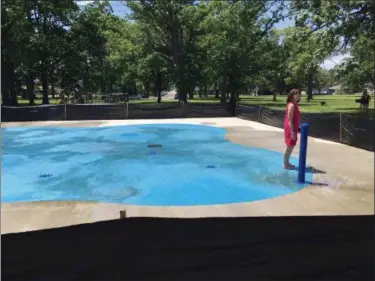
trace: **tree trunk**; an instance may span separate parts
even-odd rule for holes
[[[55,80],[53,76],[51,74],[51,91],[52,99],[55,99]]]
[[[101,78],[101,96],[102,94],[101,98],[102,100],[106,100],[106,85],[105,80],[103,75]]]
[[[227,74],[223,75],[220,87],[220,103],[226,103],[227,95],[228,86],[227,83],[227,75],[225,75]]]
[[[109,83],[108,85],[109,87],[108,88],[111,95],[113,92],[113,85],[111,79],[109,79]]]
[[[199,91],[199,96],[202,97],[202,96],[207,97],[208,95],[207,84],[203,84],[205,85],[201,88],[200,86]],[[203,95],[202,93],[203,90]]]
[[[136,82],[133,82],[133,87],[134,95],[137,95],[138,94],[138,90],[137,87]]]
[[[176,86],[179,99],[179,102],[187,103],[186,73],[185,66],[186,68],[183,46],[183,30],[181,26],[172,24],[171,23],[172,29],[170,30],[171,34],[172,43],[173,57],[173,61],[177,69]]]
[[[42,94],[42,104],[49,104],[48,89],[48,76],[45,62],[42,61],[41,66],[41,76]]]
[[[310,72],[308,75],[307,88],[307,101],[309,102],[313,97],[313,76]]]
[[[4,55],[2,53],[1,60],[1,67],[2,71],[1,72],[1,89],[2,101],[2,105],[7,106],[11,105],[10,104],[9,85],[9,78],[8,63],[6,63],[4,59]]]
[[[219,93],[218,87],[219,86],[215,85],[215,99],[219,99],[220,98]]]
[[[222,91],[220,97],[220,103],[226,103],[226,99],[227,95],[225,91]]]
[[[228,84],[228,89],[230,93],[230,102],[231,104],[236,103],[237,89],[234,79],[232,75],[229,75]]]
[[[17,86],[19,89],[21,93],[22,99],[27,99],[28,97],[27,90],[24,90],[22,87],[22,82],[19,86],[18,84]],[[27,80],[27,76],[25,76],[24,79],[25,83],[27,83],[26,80]]]
[[[9,63],[9,87],[10,101],[10,105],[12,106],[16,106],[18,105],[16,88],[15,85],[16,81],[16,76],[14,67],[13,63]]]
[[[8,72],[9,64],[9,47],[8,40],[9,28],[6,28],[9,22],[8,15],[8,10],[5,6],[6,3],[2,1],[1,14],[1,26],[2,24],[1,33],[1,87],[2,105],[8,106],[10,105],[9,82],[9,70]]]
[[[187,97],[186,80],[185,71],[185,67],[184,65],[180,65],[179,68],[179,73],[177,81],[178,81],[177,86],[179,101],[180,102],[187,103]]]
[[[190,87],[189,89],[189,94],[188,92],[189,99],[194,99],[194,93],[192,89]]]
[[[34,78],[30,72],[26,76],[26,90],[27,96],[29,100],[29,105],[31,106],[35,105],[35,91]]]
[[[41,64],[40,75],[41,75],[42,95],[42,104],[49,104],[48,89],[48,66],[49,64],[46,58],[47,52],[44,46],[43,45]],[[48,25],[47,21],[47,17],[42,11],[41,14],[43,14],[42,31],[43,35],[47,38],[47,29]]]
[[[30,53],[30,49],[27,51],[29,51],[27,57],[28,57],[27,64],[27,71],[25,79],[26,85],[26,91],[30,106],[34,106],[35,104],[35,97],[36,99],[35,90],[34,73],[30,70],[34,68],[33,64],[34,58]],[[35,32],[34,31],[34,27],[33,20],[31,14],[31,9],[29,6],[26,10],[28,23],[28,31],[31,33]]]
[[[161,103],[161,97],[162,81],[162,75],[160,71],[158,71],[156,75],[156,81],[155,90],[156,88],[157,102],[160,103]]]

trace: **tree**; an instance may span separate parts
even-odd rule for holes
[[[16,70],[18,65],[22,63],[22,53],[25,49],[24,47],[28,42],[27,37],[25,38],[22,34],[29,32],[28,23],[26,20],[24,11],[25,5],[20,1],[16,1],[2,0],[1,5],[1,30],[2,34],[1,47],[1,76],[2,84],[1,82],[2,101],[4,105],[17,105],[17,95],[15,86],[16,80]]]
[[[288,62],[288,68],[291,70],[287,79],[287,83],[295,85],[295,86],[307,89],[307,100],[310,101],[313,96],[313,92],[314,84],[316,84],[317,76],[320,68],[320,64],[333,52],[338,41],[338,37],[332,37],[328,34],[323,32],[312,33],[302,41],[300,39],[302,34],[306,33],[306,28],[289,28],[285,30],[285,44],[289,45],[290,55]]]
[[[232,103],[236,102],[239,92],[247,87],[248,78],[258,76],[264,66],[259,59],[262,53],[262,46],[261,42],[266,38],[273,25],[282,17],[278,13],[283,9],[282,5],[276,7],[277,2],[269,1],[236,1],[234,2],[210,2],[206,5],[209,10],[208,15],[205,21],[205,29],[206,35],[202,43],[204,47],[210,54],[207,63],[208,71],[215,80],[221,94],[221,101],[225,102],[227,93],[230,93],[230,99]],[[274,8],[272,20],[267,19],[266,13]]]
[[[113,21],[110,22],[110,5],[106,2],[95,2],[89,5],[77,16],[72,24],[69,34],[68,41],[69,42],[68,53],[64,58],[61,71],[62,73],[61,87],[67,91],[74,91],[75,88],[81,88],[85,91],[95,91],[99,88],[104,96],[106,90],[106,76],[108,67],[106,59],[107,53],[107,39],[104,34],[105,30],[111,30],[116,29],[116,26],[112,26]]]
[[[48,91],[49,80],[51,71],[56,63],[66,56],[66,46],[64,38],[67,33],[66,27],[69,27],[74,14],[79,9],[75,2],[71,0],[55,1],[51,2],[46,0],[37,0],[31,8],[33,14],[32,21],[35,32],[33,39],[36,45],[36,56],[39,62],[40,82],[41,80],[43,98],[41,103],[45,104],[49,104]]]
[[[364,36],[373,40],[375,40],[374,28],[375,18],[375,2],[371,0],[332,0],[328,1],[324,0],[318,0],[304,1],[292,0],[291,9],[296,16],[296,25],[300,27],[309,27],[305,34],[309,34],[318,31],[324,31],[333,36],[337,35],[344,38],[341,47],[345,47],[357,40],[360,36]]]
[[[364,36],[360,36],[354,43],[350,48],[350,52],[351,56],[348,58],[340,65],[336,68],[341,82],[345,88],[352,92],[359,92],[364,88],[368,86],[374,89],[375,85],[375,81],[374,60],[370,58],[374,58],[375,42],[368,38]]]
[[[273,30],[268,36],[264,38],[263,42],[260,42],[260,46],[262,51],[261,55],[257,57],[259,57],[259,69],[261,70],[257,79],[257,85],[264,89],[273,90],[273,100],[276,101],[276,93],[285,93],[287,84],[286,85],[286,80],[290,75],[289,63],[291,50],[289,49],[293,47],[293,45],[287,44],[289,42],[285,41],[283,30]]]
[[[127,5],[133,12],[133,19],[144,24],[157,35],[163,44],[165,49],[168,50],[168,55],[173,61],[176,85],[179,93],[180,101],[187,102],[187,84],[185,64],[187,55],[185,47],[186,47],[185,43],[189,41],[189,34],[184,33],[183,10],[189,5],[193,5],[193,1],[127,1]]]
[[[166,85],[168,85],[171,78],[171,73],[173,66],[172,60],[169,56],[168,50],[159,37],[151,33],[145,25],[140,24],[139,26],[141,31],[138,35],[138,42],[141,49],[141,53],[139,53],[138,62],[138,78],[142,83],[147,93],[147,94],[152,93],[157,97],[158,104],[161,102],[161,92]]]
[[[329,87],[334,85],[335,83],[335,79],[334,74],[333,72],[326,69],[320,68],[319,67],[316,77],[314,86],[316,90],[317,89],[319,94],[320,94],[323,87]]]
[[[327,25],[312,32],[313,27],[307,19],[312,16],[312,5],[293,4],[292,10],[297,19],[298,27],[280,31],[272,29],[275,23],[285,17],[284,10],[287,1],[265,0],[242,1],[149,1],[126,1],[133,14],[124,19],[113,15],[109,1],[95,1],[81,9],[71,0],[57,2],[44,0],[30,1],[2,0],[2,33],[6,35],[2,43],[2,67],[8,71],[2,73],[3,104],[17,104],[17,96],[25,84],[30,105],[34,103],[34,83],[41,83],[44,103],[49,103],[48,94],[54,95],[56,89],[62,89],[66,92],[85,93],[101,92],[103,96],[116,91],[133,94],[140,91],[147,95],[155,95],[161,103],[161,91],[176,86],[181,102],[193,99],[196,91],[202,96],[212,92],[222,102],[236,103],[240,94],[258,89],[262,92],[285,92],[290,87],[305,87],[311,100],[314,87],[320,89],[327,81],[327,73],[320,68],[320,63],[332,53],[340,40],[342,29]],[[362,36],[369,39],[368,44],[359,37],[351,36],[350,50],[358,53],[341,68],[341,77],[345,77],[347,84],[369,83],[371,69],[360,49],[361,44],[371,49],[369,33]],[[331,6],[314,0],[327,12],[331,12]],[[367,15],[372,14],[364,7],[360,6],[361,11]],[[347,9],[346,4],[341,4],[340,9]],[[319,17],[329,17],[323,13]]]

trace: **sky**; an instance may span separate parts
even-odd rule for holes
[[[344,59],[350,55],[344,54],[340,54],[331,57],[323,62],[320,66],[326,69],[332,69],[336,64],[340,64],[343,60]],[[131,12],[130,11],[121,1],[109,1],[111,5],[113,10],[113,14],[122,17],[123,17]],[[285,19],[285,20],[280,22],[275,25],[275,27],[281,29],[289,27],[294,25],[294,21],[289,19]],[[95,1],[76,1],[79,6],[84,6],[93,2]]]

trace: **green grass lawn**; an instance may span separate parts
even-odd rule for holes
[[[359,104],[354,101],[359,98],[359,95],[316,95],[309,103],[303,95],[300,105],[301,112],[316,113],[359,113]],[[277,101],[273,101],[273,96],[255,96],[241,95],[239,103],[246,105],[257,106],[261,105],[267,107],[275,109],[285,109],[285,104],[286,96],[277,96]],[[219,100],[215,99],[214,96],[209,96],[205,98],[200,98],[196,95],[195,98],[188,101],[191,103],[219,103]],[[145,104],[156,103],[156,99],[145,99],[141,100],[130,100],[129,104]],[[370,109],[369,113],[374,113],[374,98],[372,95],[372,100],[370,103]],[[20,98],[18,100],[19,104],[27,105],[29,101]],[[60,100],[50,98],[50,104],[59,104]],[[178,100],[162,100],[162,103],[176,103]],[[35,100],[36,105],[41,104],[41,97]],[[321,101],[325,101],[325,105],[321,105]],[[93,103],[98,103],[101,101],[98,100]]]
[[[299,106],[302,112],[315,113],[359,113],[359,104],[354,101],[360,97],[359,95],[317,95],[308,103],[305,96],[303,96]],[[255,96],[241,95],[239,103],[246,105],[258,106],[260,105],[271,108],[284,110],[286,105],[286,96],[277,96],[277,101],[273,101],[273,96]],[[210,96],[201,100],[198,96],[188,101],[192,103],[219,103],[219,100],[215,99],[214,96]],[[156,103],[156,100],[131,100],[130,103],[144,104],[149,103]],[[374,97],[372,97],[372,102],[370,102],[370,113],[374,113],[374,103],[373,101]],[[163,103],[170,102],[178,102],[175,100],[162,100]],[[321,105],[321,101],[325,101],[325,105]]]
[[[355,113],[359,112],[359,104],[354,101],[360,97],[359,95],[317,95],[308,103],[305,96],[301,97],[300,108],[301,112],[318,113]],[[277,101],[273,101],[273,96],[241,96],[240,104],[258,106],[256,105],[261,105],[267,107],[275,109],[285,109],[286,104],[286,96],[277,96]],[[374,97],[372,97],[372,101],[370,101],[369,112],[372,113],[374,112],[374,103],[373,101]],[[327,104],[321,105],[322,100]]]
[[[27,99],[18,98],[18,103],[21,105],[27,105],[29,104],[29,100]],[[56,99],[55,97],[55,99],[49,98],[49,103],[52,104],[58,104],[60,103],[60,99]],[[37,105],[41,105],[42,101],[42,100],[43,99],[39,98],[35,100],[35,104]]]
[[[219,100],[215,99],[214,96],[210,96],[206,98],[200,98],[197,96],[193,99],[189,100],[189,102],[194,103],[219,103]],[[157,103],[157,99],[143,99],[139,100],[129,100],[129,104],[152,104]],[[29,101],[26,99],[22,99],[20,96],[18,99],[18,103],[21,105],[28,105]],[[58,104],[60,103],[60,99],[52,99],[50,96],[49,100],[49,104]],[[177,100],[163,100],[162,98],[162,103],[176,103],[179,101]],[[41,105],[42,101],[42,97],[38,97],[35,101],[36,106],[37,105]],[[104,102],[100,99],[94,99],[94,103],[101,103]]]
[[[221,102],[219,100],[214,98],[214,96],[209,96],[206,98],[199,98],[199,96],[195,96],[195,98],[193,99],[189,99],[188,102],[193,103],[217,103]],[[144,99],[140,100],[129,100],[129,103],[132,104],[144,104],[157,103],[157,100],[155,99]],[[178,100],[163,100],[162,98],[162,103],[178,103]]]

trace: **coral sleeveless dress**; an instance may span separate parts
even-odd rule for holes
[[[298,104],[293,102],[294,106],[294,110],[292,120],[293,127],[296,137],[293,141],[291,138],[291,129],[289,125],[288,114],[288,108],[289,104],[287,104],[286,109],[286,111],[284,121],[284,131],[285,143],[288,147],[291,146],[295,146],[297,142],[298,128],[299,128],[300,120],[300,113],[299,109]]]

